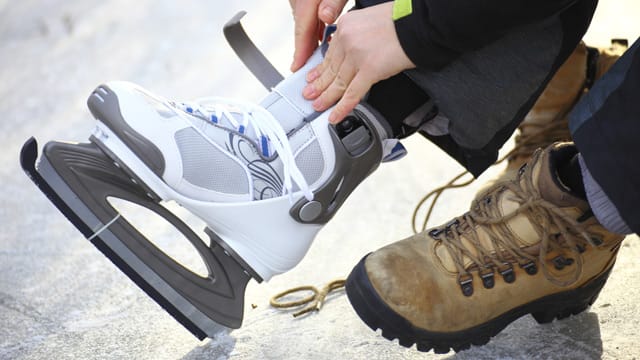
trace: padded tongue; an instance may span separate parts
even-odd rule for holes
[[[577,154],[577,149],[573,144],[564,143],[562,144],[556,144],[549,147],[543,151],[537,164],[531,164],[535,167],[531,170],[538,176],[534,177],[542,198],[560,207],[567,207],[571,206],[580,207],[586,207],[588,203],[563,183],[558,174],[558,166],[567,161]],[[535,168],[538,165],[539,169]]]
[[[321,48],[318,48],[303,67],[280,82],[272,90],[259,104],[265,108],[275,116],[280,122],[287,133],[296,128],[306,119],[310,120],[316,117],[317,113],[312,106],[312,101],[306,99],[302,96],[302,92],[307,83],[306,78],[307,73],[321,62],[323,58]]]

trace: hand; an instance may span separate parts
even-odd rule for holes
[[[347,0],[289,0],[293,13],[295,25],[295,49],[293,62],[291,66],[291,71],[294,72],[303,66],[317,47],[319,39],[321,39],[326,24],[334,23],[346,4]]]
[[[334,124],[342,121],[367,93],[373,84],[390,77],[415,66],[404,52],[397,37],[392,17],[393,2],[387,2],[382,4],[346,13],[339,20],[337,30],[334,34],[323,62],[307,74],[308,85],[303,89],[303,96],[310,100],[315,99],[313,106],[316,111],[324,111],[338,101],[328,120]]]

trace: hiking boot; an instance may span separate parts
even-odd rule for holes
[[[595,301],[611,271],[623,236],[608,232],[597,221],[585,200],[563,185],[557,175],[556,168],[578,153],[572,143],[559,143],[535,152],[530,162],[522,167],[510,181],[501,182],[485,192],[484,196],[473,201],[469,211],[443,226],[430,229],[369,254],[354,268],[347,280],[346,288],[351,304],[364,322],[374,330],[380,328],[384,337],[391,340],[397,338],[402,346],[409,347],[415,343],[419,352],[433,349],[437,353],[461,350],[486,343],[517,318],[530,313],[541,324],[582,312]]]

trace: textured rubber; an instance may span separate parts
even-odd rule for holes
[[[562,319],[582,312],[595,302],[610,273],[612,266],[598,277],[579,288],[547,296],[511,310],[483,324],[461,331],[443,333],[429,331],[416,327],[389,307],[380,297],[369,280],[365,266],[366,255],[355,267],[350,274],[345,285],[348,298],[359,317],[373,330],[381,329],[383,337],[389,340],[398,339],[400,344],[405,347],[410,347],[415,343],[418,351],[426,352],[433,349],[435,353],[448,353],[452,348],[455,352],[467,349],[472,345],[484,345],[513,321],[530,313],[538,323],[547,323],[556,319]]]

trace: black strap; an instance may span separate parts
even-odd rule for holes
[[[270,90],[284,78],[253,43],[244,30],[241,24],[240,20],[247,13],[244,11],[240,11],[231,19],[225,24],[223,29],[225,37],[231,47],[245,65],[260,82],[269,90]]]

